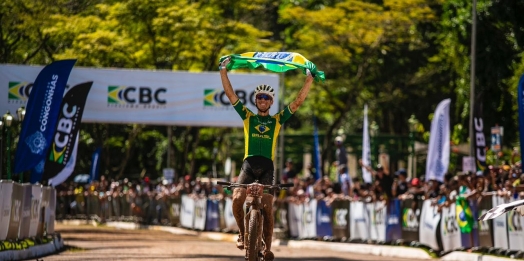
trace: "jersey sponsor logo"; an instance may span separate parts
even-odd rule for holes
[[[147,108],[151,109],[164,108],[167,102],[164,97],[164,95],[167,91],[167,89],[162,87],[158,88],[155,88],[144,86],[137,87],[133,86],[108,86],[108,107],[127,108]]]
[[[225,92],[221,89],[204,89],[204,96],[203,105],[206,107],[215,107],[230,106],[231,104]],[[255,106],[254,97],[254,91],[248,92],[241,90],[235,90],[235,93],[241,102],[245,105],[251,105]]]
[[[252,137],[266,139],[271,139],[270,135],[266,135],[268,134],[264,135],[255,133],[252,133]]]

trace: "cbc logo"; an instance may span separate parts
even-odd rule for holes
[[[108,86],[108,104],[115,105],[135,104],[146,105],[156,104],[157,105],[162,105],[166,104],[166,100],[163,97],[167,90],[166,88],[154,88],[142,86],[141,87],[127,86]]]
[[[227,106],[231,104],[224,91],[219,89],[204,89],[204,106]],[[249,93],[243,90],[236,90],[235,92],[241,102],[245,105],[249,104],[255,106],[254,97],[255,96],[254,91],[249,92]]]

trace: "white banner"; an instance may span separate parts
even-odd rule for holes
[[[288,206],[289,228],[289,232],[291,237],[293,238],[297,238],[304,232],[301,232],[302,226],[300,225],[302,221],[302,217],[301,215],[303,206],[301,204],[289,203]]]
[[[82,122],[127,123],[135,123],[165,125],[235,127],[242,127],[242,122],[230,104],[228,99],[223,90],[219,72],[203,72],[199,73],[164,71],[117,69],[100,69],[75,67],[70,74],[68,85],[72,86],[89,81],[94,81],[88,97]],[[26,105],[33,82],[43,66],[5,65],[0,65],[0,111],[9,111],[14,112],[20,107]],[[230,73],[229,78],[240,100],[252,110],[257,111],[254,102],[254,88],[261,84],[271,85],[277,94],[279,89],[279,79],[278,74],[252,74]],[[269,114],[274,114],[278,112],[279,97],[277,95]]]
[[[369,135],[368,113],[368,110],[367,103],[364,108],[363,132],[362,160],[363,168],[362,166],[363,179],[365,183],[372,183],[372,177],[371,173],[363,166],[370,166],[371,162],[370,138]]]
[[[493,227],[494,243],[494,247],[506,249],[508,249],[509,245],[508,239],[507,218],[505,214],[493,219]],[[503,197],[496,196],[492,196],[493,206],[498,206],[498,205],[507,203]]]
[[[30,213],[30,218],[29,237],[33,237],[37,236],[37,232],[38,228],[40,215],[41,211],[42,187],[41,185],[40,185],[32,185],[31,190],[32,188],[31,207]]]
[[[370,236],[369,234],[371,240],[382,241],[386,241],[386,222],[385,224],[387,211],[384,201],[369,203],[365,204],[370,218]]]
[[[298,238],[312,238],[316,237],[317,233],[316,228],[316,219],[317,205],[317,201],[318,200],[314,199],[310,201],[303,203],[303,209],[302,207],[303,212],[302,217],[302,228],[301,230],[302,234],[298,236],[300,237]]]
[[[191,197],[186,195],[182,195],[181,199],[182,211],[180,217],[180,222],[182,227],[189,228],[193,228],[193,219],[195,207],[195,201]]]
[[[238,226],[234,217],[232,209],[232,199],[230,198],[226,198],[225,201],[224,212],[225,210],[225,215],[224,215],[226,227],[228,230],[237,231],[239,230]]]
[[[448,251],[457,249],[461,247],[462,245],[460,228],[457,222],[456,213],[456,207],[455,203],[451,203],[449,208],[442,208],[442,220],[440,228],[441,237],[444,251]],[[424,201],[426,202],[431,203],[428,201]]]
[[[205,228],[206,219],[207,205],[207,198],[201,198],[203,199],[199,199],[195,200],[195,205],[194,218],[193,229],[202,230],[206,229]]]
[[[523,229],[524,219],[518,212],[514,211],[510,211],[504,216],[507,216],[507,226],[509,246],[509,249],[514,250],[524,250],[524,233]],[[510,201],[515,201],[514,199]]]
[[[423,244],[427,245],[433,249],[439,249],[436,235],[437,233],[437,227],[441,217],[441,214],[437,210],[436,206],[431,206],[431,201],[425,200],[423,203],[422,208],[419,226],[419,241]],[[455,219],[452,220],[456,223]]]
[[[24,184],[22,184],[23,197],[22,198],[21,217],[19,227],[18,238],[26,238],[29,236],[29,232],[31,220],[31,212],[32,190],[32,185],[28,183]]]
[[[450,122],[449,115],[450,99],[445,99],[439,103],[435,111],[432,121],[430,133],[430,139],[428,147],[428,151],[426,169],[426,180],[436,180],[442,182],[444,181],[444,176],[448,169],[450,152]]]
[[[10,219],[11,215],[11,208],[13,185],[13,181],[8,181],[2,180],[0,183],[0,241],[5,240],[7,237],[9,226]]]
[[[365,205],[363,202],[355,201],[350,202],[350,239],[356,239],[367,240],[370,238],[369,233],[369,215]]]

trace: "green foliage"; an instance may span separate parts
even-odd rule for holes
[[[417,138],[428,141],[432,112],[442,99],[451,98],[452,141],[457,144],[468,142],[471,38],[471,1],[463,0],[261,0],[245,1],[223,0],[192,1],[174,0],[60,0],[56,1],[4,0],[0,5],[0,63],[45,64],[57,59],[78,58],[77,66],[202,71],[216,70],[217,61],[222,55],[252,51],[272,51],[285,50],[301,53],[326,73],[326,84],[314,84],[306,101],[286,126],[286,134],[312,133],[312,115],[318,118],[320,132],[324,133],[323,158],[331,161],[333,137],[340,128],[347,133],[361,134],[364,103],[369,105],[369,119],[378,123],[382,134],[407,135],[409,131],[407,120],[412,113],[420,120]],[[225,135],[242,135],[239,129],[200,128],[180,126],[171,127],[174,139],[168,142],[166,126],[83,124],[77,172],[89,171],[91,153],[98,147],[103,147],[101,172],[110,176],[122,174],[136,177],[146,175],[157,177],[166,165],[168,147],[173,153],[169,160],[178,174],[207,175],[216,159],[218,172],[223,169],[220,164],[228,157],[242,158],[244,152],[230,149],[242,146],[242,139],[226,139]],[[498,124],[505,127],[504,145],[511,147],[518,141],[516,90],[519,77],[524,73],[524,16],[515,15],[524,12],[524,1],[478,0],[477,12],[478,18],[476,89],[483,110],[486,138],[490,127]],[[290,103],[302,85],[304,77],[296,72],[286,73],[284,101]]]

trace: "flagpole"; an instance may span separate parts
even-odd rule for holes
[[[470,108],[469,127],[470,149],[469,156],[475,157],[475,153],[474,142],[475,138],[474,123],[474,114],[475,92],[475,74],[476,52],[476,34],[477,32],[476,27],[477,23],[476,12],[476,8],[477,0],[473,0],[472,15],[472,27],[471,46],[471,50],[470,83]]]

